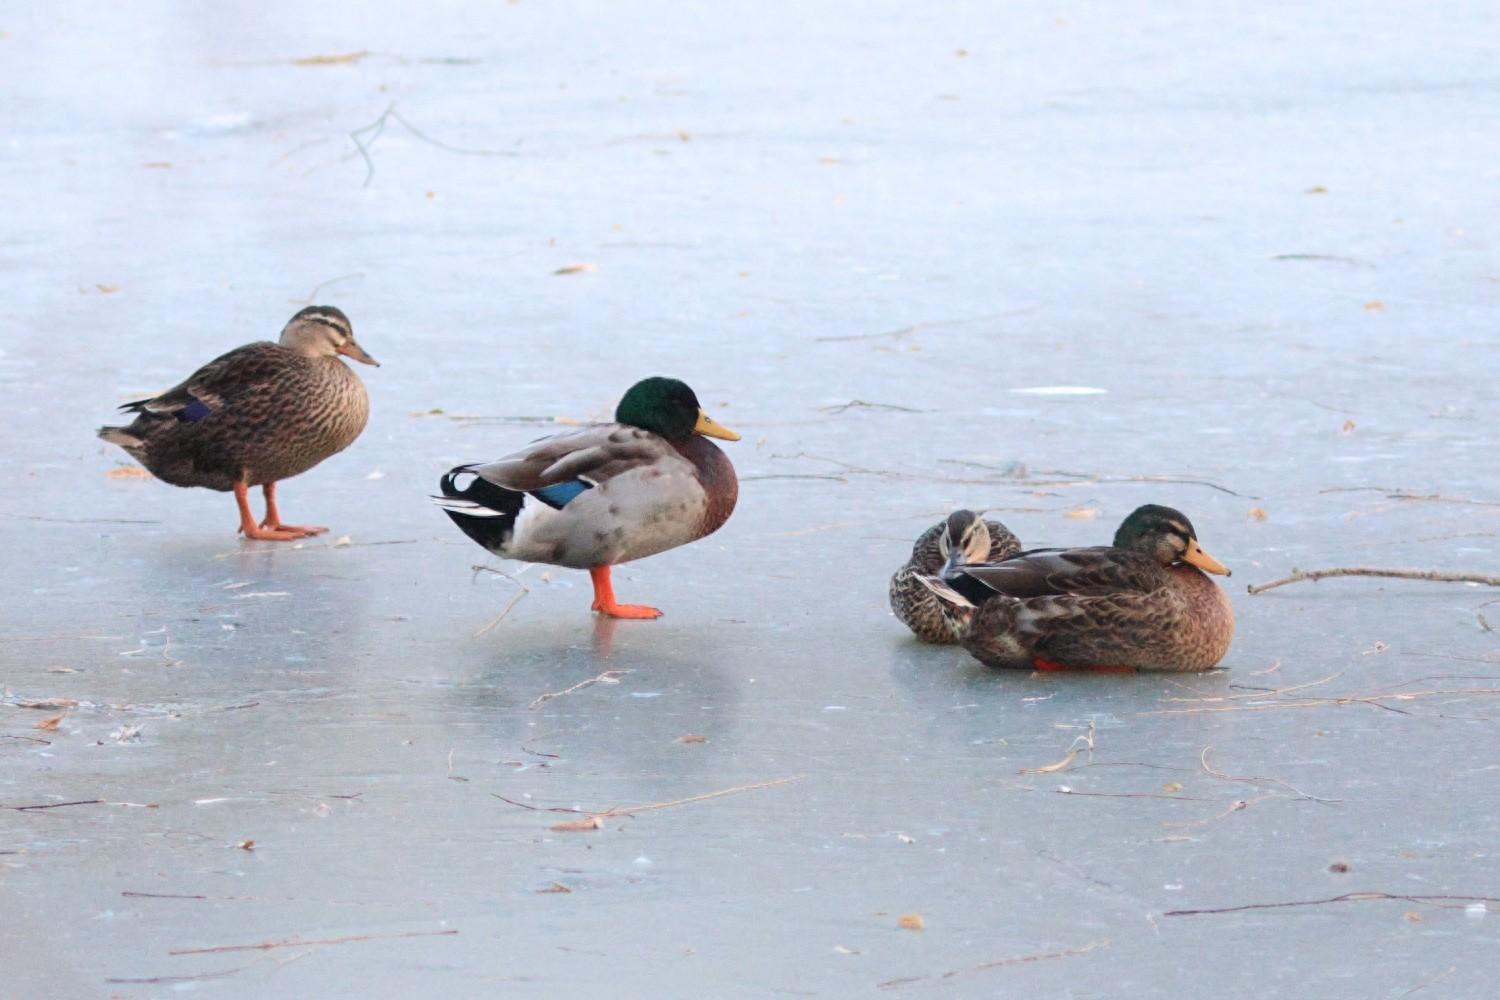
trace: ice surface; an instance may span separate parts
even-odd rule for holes
[[[13,997],[926,996],[995,997],[1490,996],[1498,972],[1492,922],[1465,916],[1474,900],[1363,900],[1183,917],[1170,913],[1347,895],[1500,897],[1494,721],[1500,593],[1456,585],[1339,579],[1248,597],[1242,587],[1302,567],[1357,564],[1496,570],[1496,203],[1500,203],[1493,11],[1408,4],[578,4],[13,5],[0,15],[4,444],[1,448],[0,993]],[[1223,671],[1201,677],[992,675],[959,651],[911,643],[886,609],[885,582],[919,532],[955,505],[990,506],[1029,544],[1094,543],[1147,500],[1184,509],[1209,550],[1232,567],[1239,631]],[[517,590],[424,499],[447,467],[504,454],[566,419],[602,417],[637,376],[679,374],[744,441],[726,447],[743,477],[740,509],[718,535],[616,572],[619,598],[664,607],[660,622],[592,622],[584,573],[526,569],[527,596],[482,636]],[[279,491],[287,519],[334,528],[300,547],[236,541],[229,497],[106,474],[128,460],[92,436],[117,403],[169,385],[223,349],[268,336],[308,300],[340,305],[383,368],[364,369],[374,414],[356,446]],[[604,810],[793,780],[554,832],[573,816],[507,804]],[[1095,749],[1061,770],[1021,773],[1060,761],[1093,726]],[[183,955],[172,952],[293,940],[335,943]],[[1399,689],[1440,695],[1340,702]]]

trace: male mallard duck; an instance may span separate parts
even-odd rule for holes
[[[706,415],[692,389],[677,379],[651,377],[629,388],[617,408],[614,421],[542,439],[520,451],[490,463],[458,466],[441,478],[438,504],[469,537],[494,554],[513,559],[589,570],[594,588],[593,610],[615,618],[657,618],[662,613],[654,607],[616,603],[609,568],[694,541],[714,532],[728,519],[737,501],[738,483],[731,461],[704,436],[736,441],[740,436]],[[461,489],[457,481],[466,475],[472,479]]]
[[[1016,555],[1021,547],[1017,537],[998,521],[982,519],[971,510],[959,510],[927,530],[916,540],[910,560],[892,576],[889,591],[890,605],[896,617],[908,626],[918,639],[926,642],[950,644],[958,642],[973,610],[941,600],[918,576],[943,575],[944,571],[960,563],[998,562]]]
[[[975,608],[961,644],[990,667],[1033,669],[1094,669],[1127,668],[1179,671],[1207,670],[1228,651],[1235,620],[1228,596],[1201,571],[1229,576],[1230,571],[1201,548],[1189,518],[1174,509],[1150,504],[1135,510],[1121,525],[1111,546],[1030,551],[997,563],[953,566],[942,579],[923,578],[934,591],[951,602]]]
[[[173,485],[234,492],[240,513],[240,531],[250,539],[288,540],[324,532],[327,528],[287,525],[281,521],[275,498],[276,482],[300,474],[351,444],[363,430],[368,416],[368,397],[362,381],[337,356],[343,355],[366,364],[379,366],[355,341],[348,318],[337,307],[315,306],[300,310],[284,327],[278,344],[266,341],[244,345],[204,365],[179,385],[158,396],[122,405],[121,409],[138,414],[129,427],[100,427],[98,437],[120,446],[158,478]],[[266,505],[266,518],[257,525],[248,505],[248,487],[261,485]]]

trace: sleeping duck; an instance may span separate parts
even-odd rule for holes
[[[739,485],[731,462],[707,437],[736,441],[740,436],[706,415],[692,389],[677,379],[651,376],[630,387],[616,408],[615,421],[544,438],[513,454],[488,463],[463,465],[450,470],[440,481],[442,496],[433,498],[466,535],[491,552],[504,558],[589,570],[594,588],[593,610],[614,618],[657,618],[663,613],[654,607],[617,603],[611,583],[611,567],[698,540],[721,528],[735,507]]]
[[[938,575],[957,564],[995,562],[1017,555],[1022,547],[1017,537],[999,521],[983,519],[973,511],[961,509],[927,530],[915,542],[910,559],[892,577],[889,588],[889,600],[893,612],[921,641],[944,644],[958,643],[973,611],[941,599],[921,581],[921,576]]]
[[[1229,576],[1229,570],[1201,547],[1189,518],[1173,508],[1146,504],[1126,517],[1110,546],[1033,550],[998,562],[971,564],[952,561],[941,576],[921,578],[938,596],[955,605],[974,609],[961,643],[984,664],[995,668],[1196,671],[1211,669],[1227,652],[1234,630],[1234,613],[1226,594],[1204,572]]]

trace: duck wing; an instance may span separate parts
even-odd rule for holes
[[[1018,599],[1066,595],[1077,596],[1100,596],[1149,593],[1161,586],[1161,569],[1149,558],[1131,551],[1105,546],[1073,549],[1036,549],[997,563],[974,564],[957,567],[954,572],[975,581],[994,593]]]
[[[286,350],[273,342],[257,342],[233,350],[205,364],[182,382],[157,396],[124,404],[119,409],[147,416],[171,417],[181,421],[196,422],[216,412],[232,407],[240,400],[278,382],[285,372]]]
[[[590,426],[575,431],[542,439],[513,454],[486,464],[470,466],[468,470],[491,484],[508,490],[535,494],[560,492],[555,488],[578,482],[584,488],[596,486],[631,471],[668,459],[680,459],[680,455],[667,440],[649,431],[634,426],[613,423]]]

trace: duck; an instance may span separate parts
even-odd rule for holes
[[[918,578],[925,575],[941,576],[958,564],[998,562],[1021,552],[1021,542],[1002,522],[982,518],[972,510],[958,509],[917,537],[909,560],[890,579],[889,599],[892,612],[920,641],[937,644],[953,644],[959,642],[973,610],[943,600]]]
[[[741,436],[710,417],[689,385],[675,378],[654,375],[631,386],[618,403],[613,420],[537,440],[521,450],[491,462],[457,466],[441,477],[435,502],[469,538],[499,557],[589,571],[593,588],[592,610],[612,619],[654,619],[663,615],[659,608],[616,601],[610,568],[702,539],[722,527],[737,505],[738,481],[731,460],[709,438],[736,442]]]
[[[364,429],[369,415],[369,398],[363,382],[340,358],[378,367],[378,362],[357,343],[348,317],[335,306],[311,306],[298,311],[283,328],[277,342],[264,341],[243,345],[206,363],[178,385],[156,396],[127,403],[119,408],[136,416],[129,425],[99,427],[97,437],[121,447],[158,479],[175,486],[234,493],[239,513],[239,532],[250,540],[287,541],[327,532],[327,527],[286,524],[281,518],[276,495],[277,482],[302,474],[352,444]],[[250,508],[248,490],[261,486],[266,516],[257,523]]]
[[[1201,671],[1213,668],[1227,652],[1234,632],[1234,612],[1226,593],[1205,574],[1229,576],[1231,571],[1202,548],[1190,519],[1174,508],[1148,504],[1133,511],[1121,524],[1110,546],[1032,550],[997,562],[951,565],[944,573],[920,579],[946,602],[972,610],[960,641],[963,647],[988,667],[1043,670],[1154,671]]]

